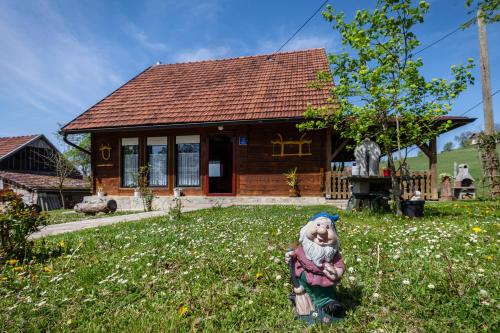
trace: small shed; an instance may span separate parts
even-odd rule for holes
[[[58,178],[54,169],[43,157],[50,151],[60,153],[57,149],[45,136],[41,135],[31,135],[12,137],[0,137],[0,192],[7,190],[12,190],[17,193],[22,195],[24,201],[30,204],[37,204],[41,206],[43,210],[48,210],[57,209],[62,207],[58,186]],[[76,169],[64,182],[63,187],[63,194],[66,207],[71,207],[82,200],[84,196],[90,194],[90,185]]]

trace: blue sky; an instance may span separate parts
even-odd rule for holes
[[[65,124],[110,93],[142,70],[158,61],[167,63],[269,53],[274,51],[313,13],[323,0],[258,1],[222,0],[178,1],[165,0],[135,1],[70,0],[50,1],[26,1],[0,0],[0,136],[43,133],[53,140],[59,124]],[[477,28],[459,32],[420,54],[424,58],[425,76],[449,78],[451,65],[460,63],[471,57],[479,63]],[[425,23],[416,31],[424,47],[454,29],[468,18],[464,0],[433,0]],[[324,47],[329,53],[338,51],[340,43],[337,35],[321,15],[317,15],[287,46],[285,50]],[[488,25],[488,39],[493,92],[500,89],[500,24]],[[454,105],[451,115],[458,115],[481,100],[479,65],[474,71],[477,83],[461,96]],[[351,17],[356,9],[372,7],[375,1],[331,0],[334,6]],[[439,147],[463,130],[479,130],[483,126],[481,106],[466,115],[479,118],[475,123],[442,136],[438,141]],[[500,93],[493,97],[496,122],[500,122]]]

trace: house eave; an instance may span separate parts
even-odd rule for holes
[[[167,124],[136,125],[128,126],[105,127],[93,128],[61,130],[60,133],[64,134],[97,133],[102,132],[106,132],[129,131],[165,129],[197,127],[210,127],[222,125],[235,125],[258,124],[270,123],[289,122],[296,122],[304,119],[303,115],[296,117],[277,118],[263,119],[237,120],[222,121],[204,122],[175,123]]]

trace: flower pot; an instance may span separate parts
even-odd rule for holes
[[[386,177],[390,177],[391,175],[391,170],[389,169],[383,169],[383,176]]]
[[[178,198],[181,197],[182,193],[182,189],[177,187],[175,188],[174,189],[174,198]]]
[[[140,198],[141,196],[141,194],[139,190],[137,188],[134,192],[134,198]]]
[[[402,201],[401,204],[402,211],[404,216],[420,218],[424,216],[424,209],[425,201],[423,200],[410,200],[406,201]]]
[[[301,196],[299,194],[299,192],[297,188],[290,188],[289,191],[289,197],[297,197]]]
[[[105,193],[103,192],[97,192],[97,196],[100,197],[104,197],[105,195]]]

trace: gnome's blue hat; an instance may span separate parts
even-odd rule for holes
[[[311,221],[315,220],[319,218],[326,218],[331,220],[332,222],[333,227],[335,231],[335,233],[337,233],[336,224],[336,220],[337,222],[340,218],[341,217],[337,214],[333,215],[326,212],[320,212],[313,216],[310,220]]]

